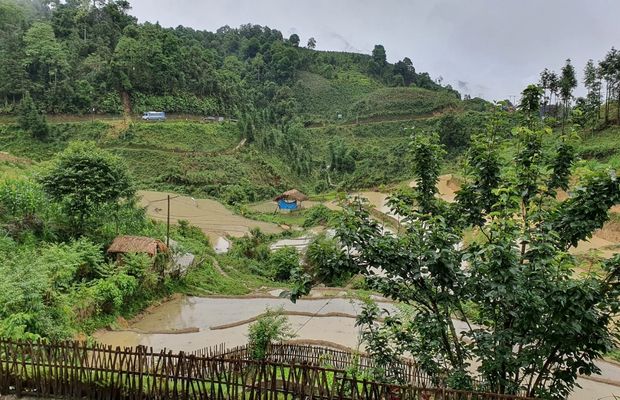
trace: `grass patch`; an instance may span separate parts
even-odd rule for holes
[[[248,265],[246,260],[242,260],[231,256],[220,256],[207,260],[197,267],[191,269],[183,280],[175,284],[174,291],[183,293],[189,295],[201,296],[218,294],[221,295],[246,295],[265,287],[287,287],[286,283],[272,281],[268,278],[257,274]],[[218,262],[223,274],[215,268],[214,262]]]
[[[599,162],[605,162],[616,169],[620,168],[620,126],[613,126],[592,134],[584,134],[577,148],[579,155],[587,160],[595,160]]]

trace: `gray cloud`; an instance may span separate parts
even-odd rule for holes
[[[457,80],[457,87],[459,91],[462,91],[466,93],[469,93],[469,87],[468,82]]]
[[[340,43],[342,43],[332,50],[336,50],[350,52],[362,52],[360,49],[352,45],[346,38],[339,34],[335,32],[331,32],[326,35],[330,38],[340,42]]]
[[[393,62],[406,57],[411,58],[417,71],[428,71],[433,77],[444,76],[444,82],[459,88],[461,82],[466,83],[472,96],[482,95],[489,99],[501,99],[516,95],[528,84],[537,81],[539,72],[546,67],[559,71],[566,58],[572,58],[581,80],[581,72],[588,58],[599,59],[614,45],[620,47],[620,25],[617,21],[620,10],[620,2],[613,0],[531,0],[509,1],[474,0],[298,0],[131,0],[134,14],[142,21],[160,22],[164,26],[184,25],[199,29],[215,30],[222,25],[237,26],[248,22],[269,26],[280,30],[286,35],[297,33],[304,44],[310,36],[315,37],[318,49],[369,52],[379,43],[385,46],[389,60]]]

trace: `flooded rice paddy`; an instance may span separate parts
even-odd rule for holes
[[[127,326],[115,331],[103,330],[96,332],[94,336],[99,342],[114,346],[128,346],[145,345],[158,350],[162,349],[191,351],[224,343],[229,347],[247,344],[248,325],[268,309],[275,309],[282,307],[288,315],[289,321],[298,340],[313,342],[323,341],[355,349],[360,348],[360,330],[355,325],[354,315],[358,314],[362,306],[361,302],[341,297],[344,293],[336,289],[322,292],[316,291],[307,298],[294,304],[287,299],[278,297],[280,290],[271,291],[271,297],[265,296],[241,298],[209,297],[178,297],[162,304]],[[612,363],[602,361],[598,363],[603,373],[598,381],[581,378],[577,380],[582,387],[576,390],[569,398],[573,400],[604,399],[620,394],[620,367]],[[395,304],[383,302],[379,305],[393,313],[397,311]],[[466,329],[464,324],[456,321],[458,330]],[[330,291],[335,297],[324,297]]]
[[[145,345],[158,350],[166,348],[176,350],[190,351],[223,343],[230,347],[247,344],[247,333],[249,324],[268,309],[276,310],[281,307],[287,314],[297,339],[327,341],[354,348],[359,344],[359,329],[355,327],[355,317],[362,308],[362,303],[356,300],[335,297],[331,298],[311,296],[294,304],[286,298],[279,298],[275,292],[273,297],[235,298],[220,297],[181,297],[165,302],[126,327],[118,330],[100,330],[94,336],[99,342],[114,346],[128,346]],[[394,312],[395,306],[389,303],[381,303],[382,307]]]

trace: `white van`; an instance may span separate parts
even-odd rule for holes
[[[166,117],[165,112],[161,112],[149,111],[144,113],[143,112],[142,118],[143,120],[148,121],[165,121]]]

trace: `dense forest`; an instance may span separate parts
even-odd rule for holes
[[[269,108],[275,120],[284,118],[290,101],[292,87],[303,70],[331,80],[343,71],[360,73],[380,86],[409,86],[449,92],[455,97],[459,96],[458,92],[435,83],[427,73],[417,73],[411,60],[407,58],[394,64],[387,63],[385,47],[376,45],[371,55],[315,51],[316,41],[311,37],[303,48],[296,33],[285,39],[279,30],[250,24],[235,28],[224,26],[214,32],[196,30],[182,26],[172,29],[148,22],[140,24],[129,14],[130,4],[125,0],[102,1],[1,1],[0,6],[0,73],[4,78],[0,84],[1,112],[12,112],[25,93],[29,93],[42,110],[49,113],[113,113],[158,109],[176,113],[236,115],[249,109]]]

